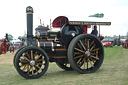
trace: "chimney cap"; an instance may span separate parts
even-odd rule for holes
[[[33,8],[30,6],[29,5],[26,9],[26,13],[33,13]]]

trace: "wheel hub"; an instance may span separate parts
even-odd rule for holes
[[[35,65],[35,61],[33,60],[31,60],[30,63],[31,66],[34,66]]]
[[[85,53],[86,56],[90,56],[90,51],[88,49]]]

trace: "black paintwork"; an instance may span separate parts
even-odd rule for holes
[[[83,30],[80,26],[76,25],[71,25],[68,24],[64,25],[61,29],[60,34],[61,40],[64,45],[66,45],[67,48],[69,44],[73,38],[80,34],[83,34]],[[72,33],[76,34],[74,35],[76,36],[72,36]]]
[[[32,44],[33,38],[33,8],[30,6],[29,5],[26,9],[27,17],[27,44],[30,45]]]

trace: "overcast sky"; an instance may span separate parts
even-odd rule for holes
[[[105,36],[122,35],[126,35],[126,34],[128,31],[128,11],[127,13],[128,7],[128,0],[2,0],[0,3],[0,39],[4,37],[6,32],[7,33],[11,34],[15,37],[22,36],[27,28],[26,27],[26,7],[28,6],[32,6],[34,10],[34,15],[33,28],[35,29],[39,24],[39,19],[37,18],[41,18],[45,25],[49,24],[50,23],[50,19],[52,19],[52,20],[58,16],[62,16],[73,17],[83,17],[81,18],[87,17],[96,13],[104,13],[104,17],[105,19],[109,19],[112,25],[110,26],[101,26],[101,34],[103,34]]]

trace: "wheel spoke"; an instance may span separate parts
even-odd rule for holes
[[[27,61],[19,60],[21,61],[18,63],[30,63]]]
[[[94,43],[94,42],[93,40],[89,46],[89,49]]]
[[[38,54],[37,50],[34,55],[34,57]]]
[[[36,63],[39,65],[45,65],[45,63]]]
[[[84,42],[85,46],[87,45],[86,41],[86,37],[85,39],[85,44]]]
[[[32,69],[32,75],[34,75],[34,72],[33,65],[31,69]]]
[[[89,53],[92,55],[97,55],[97,53]]]
[[[98,51],[96,51],[96,60],[98,57]]]
[[[23,56],[20,58],[24,57],[23,58],[29,62],[30,61],[27,57]]]
[[[92,50],[95,46],[95,44],[94,44],[90,50]]]
[[[84,60],[84,69],[86,69],[85,62]]]
[[[88,50],[89,48],[89,41],[88,39],[87,44]]]
[[[79,66],[80,68],[82,66],[85,60],[85,57],[81,62]]]
[[[36,60],[36,62],[44,61],[44,59],[38,59],[40,60]]]
[[[79,64],[82,58],[80,58],[77,62],[77,64]]]
[[[29,63],[26,67],[27,71],[29,70],[29,65],[30,67]]]
[[[45,57],[41,55],[42,56],[37,56],[39,57],[34,60],[36,61],[41,57]]]
[[[34,67],[36,71],[35,73],[39,73],[35,65]]]
[[[26,57],[23,58],[26,59],[27,61],[31,61]]]
[[[98,47],[97,49],[91,50],[89,51],[92,52],[100,50],[99,49]]]
[[[74,52],[75,55],[80,54],[82,53],[79,52]]]
[[[34,66],[40,69],[42,68],[37,65]]]
[[[97,59],[95,60],[99,60],[99,58],[94,57],[96,56],[92,56],[90,57]]]
[[[90,62],[91,67],[94,67],[89,58],[88,57],[89,64]]]
[[[83,55],[75,56],[74,59],[77,59],[83,57],[85,55],[81,54]]]
[[[22,70],[24,71],[25,70],[27,65],[24,65],[24,68]]]
[[[22,67],[26,65],[26,66],[30,64],[23,64],[19,67]]]
[[[31,58],[28,52],[26,52],[27,55],[30,60]]]
[[[79,43],[77,44],[80,49],[83,50],[80,44]]]
[[[93,62],[94,64],[95,62],[90,55],[89,57]]]
[[[31,49],[31,60],[35,59],[33,57],[33,51]]]
[[[87,60],[87,70],[88,68],[88,58]]]
[[[80,41],[79,39],[80,43],[84,49],[85,51],[86,49],[81,40]]]
[[[84,51],[77,48],[73,48],[76,50],[80,52],[84,53]]]
[[[28,76],[32,67],[31,65],[30,68],[28,67],[27,75],[28,73]]]

